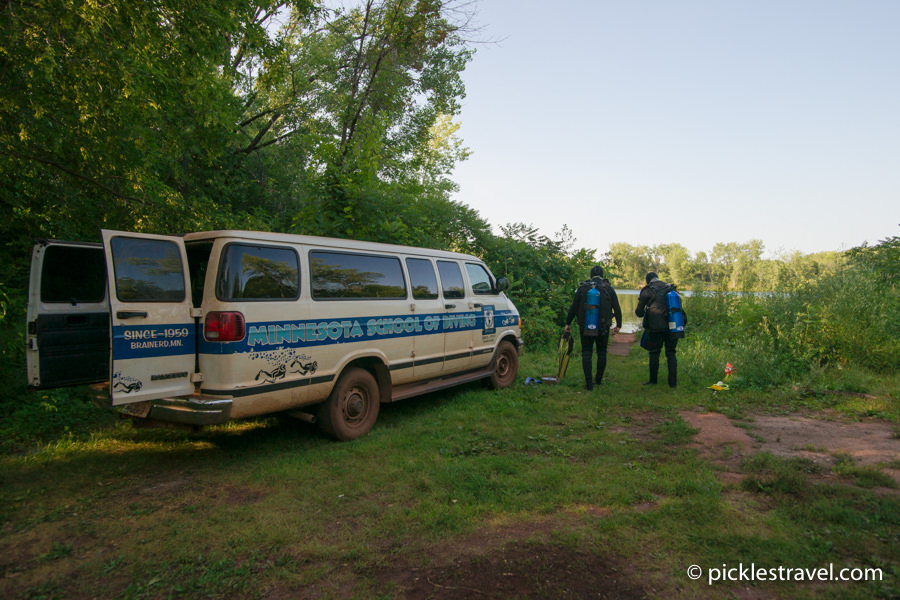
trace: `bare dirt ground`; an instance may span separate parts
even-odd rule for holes
[[[831,415],[825,414],[819,418],[797,415],[781,416],[757,415],[736,423],[723,414],[684,411],[679,414],[690,426],[698,430],[693,443],[703,457],[724,467],[722,478],[727,482],[742,477],[735,472],[741,460],[753,453],[763,451],[782,457],[799,457],[811,460],[827,469],[849,456],[858,466],[882,465],[885,472],[900,483],[900,470],[886,466],[900,464],[900,439],[893,425],[882,422],[843,422],[839,420],[827,420]]]
[[[433,567],[411,569],[405,565],[394,565],[383,569],[376,575],[377,579],[403,592],[397,596],[409,600],[438,599],[442,600],[503,599],[542,599],[553,598],[634,600],[656,596],[656,591],[653,580],[640,576],[633,567],[614,554],[605,555],[552,541],[553,533],[565,527],[569,515],[564,514],[527,524],[518,523],[514,526],[488,526],[462,540],[432,548],[427,551],[436,560]]]

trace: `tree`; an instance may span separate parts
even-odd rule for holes
[[[847,251],[847,255],[854,264],[865,268],[875,274],[878,279],[894,287],[900,280],[900,236],[891,236],[872,246],[865,244]]]
[[[447,175],[466,154],[452,121],[464,90],[460,73],[472,54],[449,16],[455,7],[437,0],[371,0],[359,7],[335,12],[309,0],[226,0],[208,6],[173,0],[145,4],[112,0],[101,4],[79,0],[38,0],[4,5],[0,27],[0,202],[5,218],[0,228],[5,240],[3,281],[24,284],[27,249],[33,237],[96,239],[100,227],[164,233],[220,227],[294,230],[371,239],[465,245],[488,230],[477,214],[448,200],[453,187]],[[447,217],[439,223],[428,218],[428,211]],[[414,228],[426,223],[429,236]]]
[[[4,234],[16,232],[25,237],[56,237],[96,240],[98,227],[171,232],[220,224],[253,222],[254,202],[246,200],[252,187],[242,175],[243,158],[233,152],[237,146],[236,127],[243,107],[233,94],[226,67],[233,59],[229,40],[265,38],[262,24],[251,18],[262,6],[245,0],[225,0],[212,7],[175,0],[161,0],[150,5],[119,0],[102,3],[56,0],[6,4],[0,31],[0,196],[4,212],[13,216],[2,225]],[[233,214],[232,205],[237,200],[240,214]]]
[[[616,281],[616,285],[624,287],[635,287],[641,285],[647,272],[654,270],[653,258],[647,246],[635,246],[621,241],[610,245],[609,249],[603,258],[612,272],[616,273],[619,277]]]
[[[691,258],[690,253],[687,248],[679,244],[671,244],[666,249],[665,259],[664,259],[668,275],[667,281],[680,285],[689,284],[695,280],[697,275],[695,265]]]
[[[731,289],[736,289],[740,286],[744,289],[754,289],[756,278],[754,267],[761,257],[764,247],[762,240],[752,240],[743,244],[734,242],[726,243],[719,243],[714,246],[710,259],[713,264],[713,283],[717,283]]]
[[[448,202],[453,185],[446,176],[458,160],[464,160],[468,153],[455,136],[457,126],[452,121],[465,90],[460,74],[473,54],[460,35],[465,26],[451,19],[454,4],[433,0],[369,0],[360,7],[321,13],[319,22],[294,27],[286,39],[289,49],[282,70],[301,82],[293,89],[279,119],[267,133],[274,140],[284,140],[294,151],[290,159],[297,175],[291,185],[297,205],[293,228],[341,237],[376,239],[388,233],[390,240],[406,232],[397,207],[422,197]],[[263,91],[258,98],[278,98],[282,77],[257,81]],[[376,211],[377,220],[370,218],[369,210]]]

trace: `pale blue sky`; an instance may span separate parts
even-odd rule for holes
[[[767,257],[781,251],[843,250],[900,233],[900,0],[719,0],[558,0],[554,3],[532,0],[478,0],[479,38],[498,41],[481,45],[466,71],[467,98],[463,102],[460,136],[473,153],[452,175],[462,189],[453,198],[473,207],[495,227],[512,222],[531,223],[550,236],[566,224],[574,231],[578,246],[605,252],[611,242],[645,245],[679,242],[693,252],[711,250],[716,242],[763,240]]]

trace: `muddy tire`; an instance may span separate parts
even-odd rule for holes
[[[489,386],[493,389],[498,389],[508,387],[515,381],[518,371],[518,352],[512,343],[508,341],[504,341],[499,344],[496,353],[494,363],[494,370],[489,380]]]
[[[361,368],[350,368],[342,374],[331,395],[318,411],[318,423],[321,430],[327,434],[341,441],[349,441],[365,435],[374,425],[378,416],[380,405],[380,399],[378,385],[372,374]]]

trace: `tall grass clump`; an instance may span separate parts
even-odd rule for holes
[[[689,298],[686,305],[691,334],[680,355],[686,376],[702,383],[723,376],[723,368],[728,361],[739,368],[728,384],[741,387],[764,388],[802,380],[826,369],[852,369],[856,372],[891,373],[900,369],[900,296],[897,289],[897,280],[888,271],[891,263],[878,263],[878,269],[863,256],[855,255],[841,271],[823,276],[790,290],[775,291],[765,294],[706,293]],[[900,259],[891,268],[900,269]]]
[[[739,367],[729,381],[729,385],[752,388],[763,388],[784,383],[790,379],[789,375],[794,369],[792,357],[777,346],[775,338],[765,333],[763,327],[767,317],[767,297],[719,291],[689,297],[684,306],[689,319],[689,334],[687,342],[679,345],[679,361],[685,377],[695,383],[711,384],[724,377],[724,367],[729,363]]]

